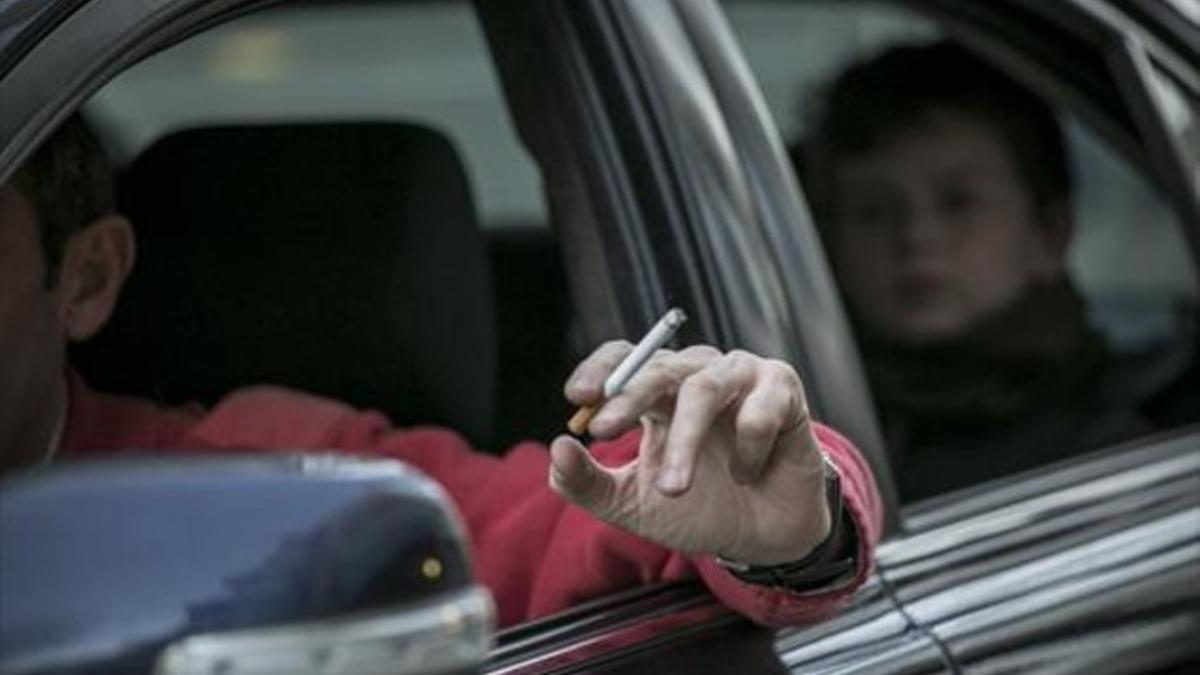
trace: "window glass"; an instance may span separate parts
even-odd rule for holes
[[[777,2],[726,2],[727,13],[795,163],[848,308],[904,500],[909,502],[1014,473],[1194,420],[1197,277],[1177,216],[1135,160],[1119,153],[1066,107],[1031,92],[1022,81],[934,21],[915,13],[876,3]],[[1170,111],[1185,139],[1195,128],[1195,108],[1174,92]]]

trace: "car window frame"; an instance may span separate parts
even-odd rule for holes
[[[0,76],[0,98],[7,102],[0,110],[0,181],[6,180],[24,158],[61,122],[104,82],[148,55],[203,29],[212,22],[276,4],[282,0],[164,0],[157,3],[131,3],[109,0],[59,0],[71,3],[75,11],[43,15],[58,20],[53,26],[39,22],[31,28],[38,39],[21,53]],[[59,87],[47,87],[46,82],[60,83]],[[13,39],[24,40],[23,34]]]

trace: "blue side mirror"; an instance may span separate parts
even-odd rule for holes
[[[217,458],[133,458],[63,465],[47,471],[19,474],[0,481],[0,673],[246,673],[275,672],[416,673],[458,671],[477,667],[487,657],[494,612],[488,591],[473,583],[463,529],[439,486],[401,463],[331,456],[274,454]]]

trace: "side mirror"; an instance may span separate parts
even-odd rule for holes
[[[330,456],[274,454],[231,457],[177,458],[126,458],[64,465],[47,471],[18,474],[0,481],[0,673],[325,673],[444,673],[476,669],[486,657],[494,622],[491,595],[472,580],[464,531],[440,487],[402,463]]]

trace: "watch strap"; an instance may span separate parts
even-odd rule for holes
[[[736,578],[748,583],[797,591],[808,591],[826,588],[852,576],[856,569],[857,538],[855,528],[844,508],[839,475],[829,459],[822,455],[825,471],[826,496],[830,515],[830,530],[825,539],[800,560],[773,565],[751,565],[717,556],[717,563],[728,569]]]

